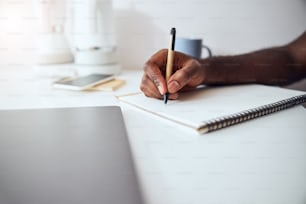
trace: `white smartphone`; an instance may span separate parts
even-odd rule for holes
[[[78,90],[76,91],[84,90],[88,89],[98,84],[109,81],[114,79],[114,75],[102,74],[90,74],[92,75],[83,76],[75,78],[65,79],[59,80],[54,82],[53,85],[54,88],[59,88],[73,90]]]

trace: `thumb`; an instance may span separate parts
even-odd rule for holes
[[[168,82],[168,91],[171,93],[175,93],[177,92],[188,84],[188,85],[197,86],[201,81],[195,79],[201,79],[203,74],[202,73],[203,70],[199,61],[192,59],[193,60],[188,60],[183,67],[175,72],[170,78]]]

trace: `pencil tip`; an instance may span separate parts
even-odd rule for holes
[[[167,92],[164,96],[164,104],[167,104],[168,99],[169,95]]]

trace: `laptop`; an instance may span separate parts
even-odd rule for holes
[[[120,107],[112,106],[92,107],[43,109],[17,110],[0,110],[0,204],[114,204],[139,204],[143,202],[135,171],[123,118]]]

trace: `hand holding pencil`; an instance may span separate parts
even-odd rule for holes
[[[141,83],[140,88],[146,96],[160,99],[164,99],[164,102],[167,103],[168,99],[174,100],[178,98],[179,94],[178,92],[186,88],[192,88],[196,87],[202,83],[204,75],[203,68],[199,61],[189,56],[179,52],[175,52],[175,37],[176,33],[175,28],[172,28],[170,34],[169,49],[163,49],[154,54],[144,65],[144,72]]]
[[[306,44],[306,32],[294,40],[282,46],[267,48],[237,55],[219,56],[215,56],[210,58],[196,59],[179,52],[173,51],[169,58],[173,56],[172,70],[172,74],[168,79],[165,75],[169,50],[165,49],[159,51],[152,56],[144,65],[144,72],[140,88],[146,96],[162,99],[165,94],[168,93],[165,99],[177,99],[179,92],[186,88],[195,87],[199,85],[222,85],[245,84],[255,83],[281,86],[291,84],[306,77],[306,55],[302,51]],[[260,64],[267,64],[268,66],[256,66]],[[292,64],[298,65],[293,68]]]

